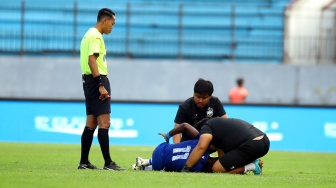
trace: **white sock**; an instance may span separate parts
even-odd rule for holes
[[[246,173],[250,171],[254,171],[256,168],[255,164],[253,163],[251,163],[244,166],[244,173]]]
[[[149,166],[150,164],[150,159],[143,159],[144,161],[143,166]]]

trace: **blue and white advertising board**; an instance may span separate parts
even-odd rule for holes
[[[244,119],[265,132],[271,140],[271,150],[294,151],[336,152],[336,108],[310,107],[259,106],[240,106],[226,105],[225,108],[229,117]],[[86,119],[84,102],[56,102],[34,101],[13,101],[5,100],[0,102],[0,142],[18,142],[41,143],[60,143],[79,144],[82,131],[85,126]],[[166,132],[173,128],[175,115],[179,104],[126,103],[111,103],[111,126],[109,132],[111,145],[155,146],[164,141],[162,137],[157,134],[159,132]],[[98,143],[95,137],[94,144]]]

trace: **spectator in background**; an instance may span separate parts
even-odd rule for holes
[[[183,123],[187,123],[193,126],[199,121],[206,117],[210,118],[215,117],[220,117],[227,118],[226,112],[224,109],[223,105],[220,100],[216,97],[212,96],[214,90],[212,82],[201,78],[194,84],[194,96],[189,98],[180,105],[179,106],[174,122],[175,122],[175,127]],[[182,133],[182,139],[180,134],[176,134],[173,138],[174,144],[178,143],[182,141],[190,140],[191,139],[186,133]]]
[[[246,98],[248,95],[248,91],[244,86],[244,80],[243,78],[239,78],[236,80],[237,86],[237,87],[232,88],[229,93],[229,99],[231,103],[244,103]]]

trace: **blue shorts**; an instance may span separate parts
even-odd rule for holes
[[[152,155],[152,164],[153,170],[176,171],[181,171],[192,151],[196,146],[198,142],[198,139],[193,139],[195,140],[190,140],[186,141],[176,144],[170,144],[166,142],[162,143],[155,148]],[[209,155],[209,151],[206,151],[200,160],[192,167],[190,171],[195,172],[201,172],[203,168],[204,165],[208,159]]]
[[[164,157],[163,152],[167,145],[169,145],[169,143],[167,142],[163,142],[165,143],[162,143],[156,147],[152,154],[152,166],[153,170],[162,170],[164,169],[164,165],[163,160],[164,162]]]

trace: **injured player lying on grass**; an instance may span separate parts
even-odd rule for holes
[[[154,150],[150,159],[145,159],[141,157],[136,157],[136,163],[132,165],[132,170],[154,170],[161,171],[159,170],[174,172],[180,172],[183,168],[189,156],[192,151],[197,145],[200,136],[198,131],[193,127],[187,123],[183,123],[170,131],[166,134],[162,133],[158,133],[165,138],[166,142],[159,144]],[[217,150],[217,149],[210,145],[198,162],[191,168],[190,167],[190,172],[200,172],[211,173],[213,172],[212,167],[214,163],[218,160],[218,157],[213,157],[209,155]],[[253,173],[257,175],[261,174],[262,167],[263,163],[260,159],[255,160],[255,161],[244,166],[244,174],[252,171]],[[174,135],[182,132],[186,132],[193,139],[176,144],[169,144],[169,138]],[[203,124],[206,120],[198,122]]]

